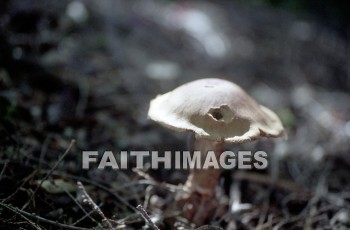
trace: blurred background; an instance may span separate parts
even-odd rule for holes
[[[144,186],[135,185],[133,196],[120,189],[118,184],[138,180],[140,176],[130,172],[81,170],[81,150],[112,150],[116,152],[123,150],[186,150],[186,135],[168,131],[146,118],[149,101],[157,95],[167,92],[182,84],[199,78],[216,77],[229,80],[238,84],[260,103],[274,110],[282,119],[290,140],[264,140],[243,146],[242,148],[263,150],[271,154],[269,171],[255,173],[263,176],[265,183],[255,181],[259,176],[245,172],[237,180],[235,172],[224,172],[224,182],[228,195],[233,181],[240,180],[238,190],[242,191],[242,202],[252,204],[255,209],[260,210],[261,204],[268,200],[269,205],[261,222],[242,221],[241,215],[253,215],[251,210],[232,217],[238,227],[257,226],[266,222],[270,214],[294,226],[350,227],[350,181],[349,177],[350,159],[350,2],[343,0],[332,1],[298,0],[200,1],[147,1],[95,0],[74,1],[2,0],[0,4],[0,164],[0,198],[16,206],[21,206],[30,198],[29,193],[17,190],[31,191],[43,184],[34,183],[45,175],[34,170],[52,168],[74,138],[76,143],[61,165],[55,170],[57,178],[70,179],[62,174],[76,175],[86,180],[117,187],[120,195],[133,205],[144,199]],[[127,217],[130,211],[108,196],[102,196],[98,188],[94,198],[104,202],[103,209],[109,218],[122,209]],[[186,180],[185,172],[149,171],[156,180],[177,184]],[[44,216],[50,211],[62,209],[62,201],[45,196],[38,207],[28,206]],[[280,179],[285,183],[271,195],[271,183],[279,184]],[[63,209],[65,214],[73,212],[73,205]],[[6,214],[0,213],[0,221],[4,227]],[[86,227],[94,224],[84,220],[78,224]],[[72,200],[65,194],[65,202],[71,204]],[[80,212],[76,211],[73,216],[78,220]],[[257,190],[266,195],[256,197]],[[220,224],[227,227],[230,220]],[[298,217],[289,223],[291,216]],[[316,213],[309,213],[316,207]]]

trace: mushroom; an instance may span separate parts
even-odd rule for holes
[[[249,142],[264,137],[278,137],[285,136],[284,128],[280,120],[274,112],[256,102],[242,89],[237,85],[227,80],[212,78],[206,78],[193,81],[183,85],[163,95],[158,96],[150,102],[150,107],[147,115],[153,120],[168,128],[178,131],[190,131],[194,133],[194,137],[193,149],[201,152],[202,156],[206,156],[209,151],[214,151],[217,160],[223,151],[224,143],[230,143],[235,144]],[[215,209],[216,204],[213,202],[221,171],[220,169],[191,169],[187,180],[183,188],[186,193],[182,196],[182,200],[189,202],[194,206],[201,206],[205,208],[204,213],[199,213],[199,207],[192,207],[192,210],[197,210],[197,213],[191,213],[186,216],[197,224],[201,224],[212,214],[210,209]],[[199,200],[193,200],[199,196]]]

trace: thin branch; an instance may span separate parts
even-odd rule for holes
[[[147,213],[145,209],[144,209],[142,205],[138,205],[136,208],[140,213],[145,220],[150,226],[153,230],[159,230],[159,229],[153,222],[150,217]]]
[[[44,141],[44,142],[42,146],[39,158],[39,162],[38,167],[40,170],[42,167],[43,162],[48,148],[49,143],[52,137],[52,136],[53,135],[49,134]]]
[[[2,200],[1,201],[5,203],[15,196],[23,187],[25,183],[26,184],[30,179],[32,179],[37,172],[37,170],[34,170],[32,173],[25,178],[23,179],[22,183],[18,186],[14,192],[4,199]]]
[[[18,212],[17,208],[12,207],[7,205],[0,202],[0,206],[1,206],[11,211],[20,216],[34,227],[36,228],[34,229],[37,229],[41,230],[42,228],[35,223],[33,222],[24,215],[23,214],[23,213]]]
[[[101,184],[89,179],[82,177],[72,175],[65,173],[55,173],[54,171],[53,175],[58,175],[60,176],[69,178],[85,182],[97,187],[97,188],[101,189],[114,197],[123,204],[131,210],[135,212],[138,210],[133,206],[126,200],[124,199],[117,193],[111,189]]]
[[[77,200],[68,190],[63,187],[62,188],[65,192],[73,201],[85,214],[84,216],[72,224],[74,226],[76,225],[83,220],[88,217],[92,221],[96,224],[100,226],[100,223],[93,218],[91,217],[91,213],[95,210],[93,210],[89,212],[86,211]]]
[[[39,221],[66,229],[77,230],[86,230],[91,228],[84,228],[76,227],[60,223],[56,221],[51,221],[53,220],[46,219],[35,214],[32,214],[15,207],[10,206],[0,202],[0,206],[1,206],[15,213],[20,215],[24,218],[32,223],[36,228],[37,229],[43,229],[38,226],[37,226],[29,220],[26,217],[38,220]]]
[[[2,178],[2,177],[9,162],[8,160],[6,161],[5,162],[0,174],[0,182]]]
[[[78,197],[79,195],[81,197],[82,203],[89,205],[96,213],[102,217],[102,222],[106,223],[107,224],[109,229],[113,230],[113,226],[112,225],[101,210],[91,198],[88,194],[83,185],[80,181],[77,182],[78,188]],[[80,195],[79,194],[80,192]]]
[[[39,188],[41,187],[43,182],[47,180],[58,166],[63,160],[68,153],[69,153],[75,142],[74,138],[70,143],[70,144],[62,156],[60,157],[56,163],[48,173],[41,181],[36,188],[30,198],[27,202],[22,208],[23,211],[28,205],[29,205],[31,201],[34,197]]]
[[[95,212],[95,210],[92,210],[89,212],[88,213],[84,210],[84,214],[85,212],[86,214],[79,219],[77,220],[73,223],[72,222],[72,226],[75,226],[76,225],[85,219],[89,217],[89,218],[93,220],[93,222],[98,223],[96,224],[100,227],[102,227],[100,223],[99,223],[94,219],[91,217],[91,214]]]

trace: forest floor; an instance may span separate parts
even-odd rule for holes
[[[111,150],[115,152],[137,150],[186,150],[186,135],[167,130],[147,118],[148,102],[157,95],[169,91],[186,82],[205,77],[219,77],[233,81],[240,85],[260,103],[274,110],[280,117],[289,136],[288,140],[262,140],[239,146],[225,146],[228,150],[248,149],[269,152],[269,170],[244,170],[224,171],[220,183],[229,199],[223,216],[213,216],[203,229],[350,229],[350,43],[335,32],[308,17],[298,17],[285,11],[261,6],[252,7],[227,1],[220,4],[205,2],[111,1],[38,1],[15,0],[0,2],[0,229],[140,229],[148,225],[136,207],[142,203],[154,224],[163,229],[194,229],[199,227],[182,218],[178,211],[152,208],[153,197],[162,197],[163,201],[171,202],[174,191],[171,185],[184,184],[188,172],[182,170],[142,169],[114,170],[82,169],[82,150],[100,151]]]

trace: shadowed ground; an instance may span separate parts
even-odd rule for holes
[[[186,82],[205,77],[220,77],[237,83],[259,102],[275,111],[283,122],[289,136],[289,140],[264,140],[238,146],[226,146],[228,150],[263,150],[269,154],[269,169],[260,171],[224,171],[221,180],[222,191],[228,198],[229,210],[225,210],[223,219],[214,215],[208,223],[226,229],[271,229],[306,228],[345,229],[350,227],[350,91],[350,67],[349,26],[346,22],[346,6],[339,7],[336,2],[328,8],[335,11],[331,14],[320,6],[312,8],[312,1],[300,6],[304,10],[296,11],[299,6],[276,4],[283,7],[273,7],[263,1],[252,1],[248,4],[231,1],[207,2],[149,1],[31,1],[16,0],[0,2],[0,229],[87,229],[96,228],[141,229],[146,223],[136,208],[141,203],[155,224],[162,229],[190,229],[191,225],[172,209],[174,185],[185,182],[188,172],[177,170],[123,170],[97,170],[97,166],[87,170],[82,170],[81,154],[83,150],[111,150],[117,153],[123,150],[187,150],[186,135],[172,132],[147,119],[148,102],[158,94],[163,94]]]

